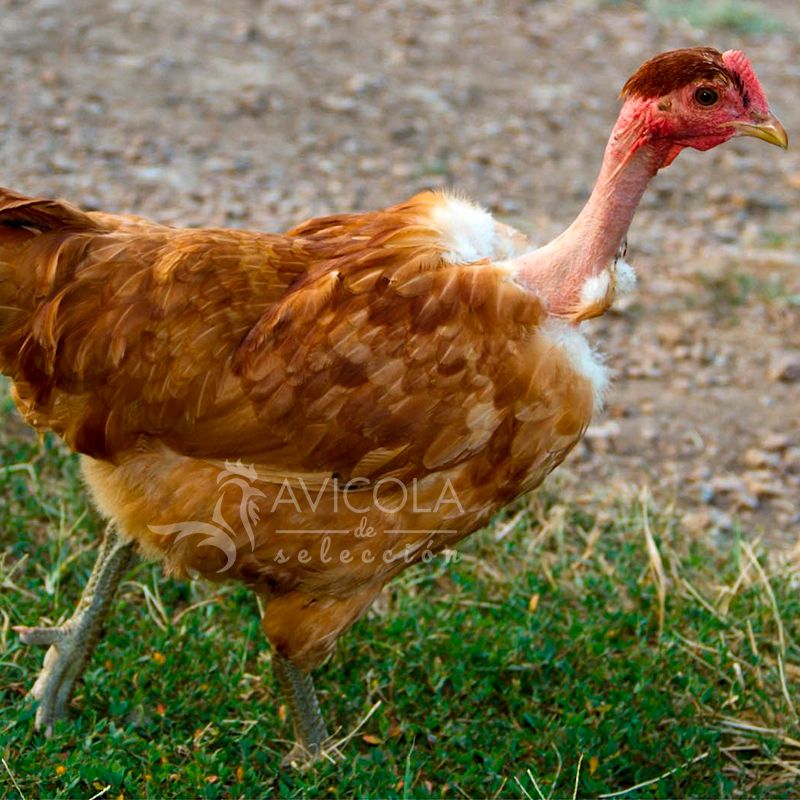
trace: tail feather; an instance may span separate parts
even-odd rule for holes
[[[66,201],[41,198],[31,198],[0,187],[0,247],[7,229],[22,229],[34,233],[66,228],[79,230],[93,227],[93,222],[91,216]]]
[[[59,265],[65,261],[59,257],[82,232],[97,228],[97,224],[90,215],[64,201],[28,197],[0,187],[0,371],[13,375],[15,362],[32,314],[38,304],[64,276],[59,274]]]

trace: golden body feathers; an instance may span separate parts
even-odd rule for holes
[[[312,668],[328,654],[338,635],[357,619],[386,581],[409,564],[452,544],[482,525],[494,510],[541,482],[578,441],[590,420],[604,377],[583,339],[567,323],[549,318],[543,301],[514,281],[503,261],[527,246],[522,236],[466,202],[429,192],[385,211],[313,219],[281,236],[239,231],[174,229],[134,218],[82,212],[64,203],[30,199],[0,191],[0,370],[12,378],[17,406],[34,427],[53,430],[85,458],[85,474],[99,508],[149,555],[163,559],[173,570],[244,581],[269,598],[264,628],[275,646],[301,668]]]

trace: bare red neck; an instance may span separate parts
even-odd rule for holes
[[[575,221],[558,237],[540,249],[520,256],[512,262],[516,280],[545,299],[551,315],[572,317],[581,303],[581,290],[587,280],[609,267],[625,235],[646,186],[659,169],[669,163],[678,152],[668,141],[648,142],[642,133],[647,129],[641,107],[627,102],[622,110],[608,142],[599,176],[589,199]]]

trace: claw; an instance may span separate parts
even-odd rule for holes
[[[290,750],[281,760],[281,767],[285,769],[295,769],[301,772],[305,772],[324,759],[334,762],[344,759],[334,740],[330,738],[321,744],[310,749],[299,742],[295,742]]]
[[[34,726],[48,737],[52,735],[55,722],[66,716],[68,704],[74,688],[84,670],[95,644],[100,636],[104,620],[119,582],[132,556],[133,544],[120,542],[113,528],[108,527],[97,561],[77,607],[72,616],[64,624],[48,627],[13,626],[24,644],[47,647],[41,671],[29,693],[38,702]]]
[[[61,641],[69,634],[64,626],[48,627],[31,627],[20,625],[13,626],[13,630],[19,634],[22,642],[27,645],[37,646],[49,646]]]
[[[303,771],[309,769],[320,757],[319,753],[313,754],[299,743],[295,743],[292,748],[281,760],[281,767],[297,769]]]
[[[40,627],[15,626],[14,630],[20,634],[21,639],[25,644],[37,646],[48,646],[42,669],[30,692],[31,697],[38,702],[35,718],[35,727],[37,731],[43,731],[47,738],[52,737],[55,721],[67,717],[67,705],[73,689],[85,666],[90,650],[79,632],[71,630],[68,625],[49,628]]]

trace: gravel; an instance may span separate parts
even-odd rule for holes
[[[240,0],[161,3],[154,0],[5,0],[0,6],[3,75],[0,144],[4,184],[27,193],[65,197],[86,207],[138,213],[172,224],[284,229],[313,214],[386,206],[426,187],[451,185],[545,242],[573,219],[590,189],[618,106],[616,93],[632,69],[659,50],[703,43],[746,50],[790,136],[800,127],[800,8],[794,3],[761,5],[782,27],[757,36],[692,27],[678,18],[663,19],[631,3],[422,0],[344,1]],[[674,502],[689,531],[702,535],[730,530],[735,519],[776,543],[792,543],[800,532],[797,508],[800,495],[800,366],[800,159],[797,148],[784,152],[744,139],[707,153],[687,152],[656,180],[631,227],[629,257],[641,276],[636,295],[590,328],[617,375],[608,408],[556,480],[562,491],[589,504],[634,494],[645,482],[662,502]]]

